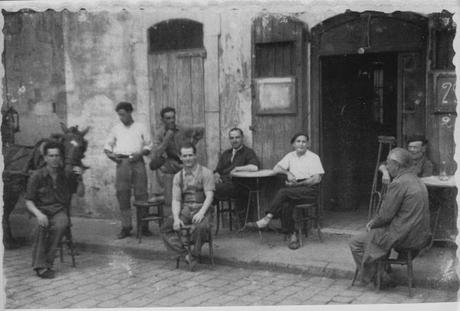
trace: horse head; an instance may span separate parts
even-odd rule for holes
[[[89,132],[89,127],[86,127],[84,130],[80,131],[77,126],[68,127],[63,123],[61,123],[61,127],[64,133],[60,134],[54,135],[54,138],[58,140],[64,147],[64,153],[63,157],[64,165],[66,171],[71,171],[74,166],[86,167],[82,163],[82,159],[84,158],[88,145],[88,141],[83,137]]]

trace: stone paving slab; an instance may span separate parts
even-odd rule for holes
[[[238,233],[234,231],[230,232],[225,228],[220,230],[219,234],[214,238],[214,251],[216,263],[237,267],[278,271],[346,279],[351,280],[353,276],[355,267],[348,246],[350,234],[357,231],[352,230],[335,232],[329,228],[324,228],[323,243],[319,242],[318,238],[314,232],[304,241],[304,247],[294,251],[287,248],[283,235],[270,232],[263,232],[261,241],[257,232],[248,232]],[[157,224],[151,224],[151,230],[156,234],[152,237],[143,237],[142,243],[138,243],[134,235],[126,239],[120,240],[115,239],[119,229],[119,223],[115,220],[94,219],[79,217],[72,217],[74,239],[79,249],[108,253],[118,252],[127,253],[135,257],[149,259],[166,259],[170,258],[159,236]],[[458,278],[456,273],[457,261],[455,249],[434,247],[414,260],[414,285],[420,287],[458,289]],[[397,281],[402,285],[406,285],[406,273],[403,267],[395,267]],[[15,228],[30,228],[30,220],[14,215],[16,223],[22,223]],[[204,261],[209,250],[206,244],[203,249]],[[22,236],[31,234],[23,231]]]
[[[186,269],[176,269],[173,261],[135,258],[121,251],[103,254],[81,251],[77,258],[77,267],[72,268],[67,256],[64,263],[55,262],[56,278],[52,280],[40,279],[33,272],[30,266],[30,258],[31,246],[5,252],[3,269],[6,283],[6,309],[99,308],[151,307],[236,306],[263,305],[271,306],[286,305],[307,305],[397,303],[414,303],[443,302],[443,310],[453,310],[458,295],[454,291],[414,288],[414,297],[408,297],[407,288],[401,285],[393,289],[378,292],[372,287],[351,287],[348,280],[271,271],[265,271],[218,265],[213,267],[206,264],[199,264],[196,272],[191,272]],[[74,287],[65,286],[73,283]]]
[[[313,232],[304,242],[304,247],[294,251],[288,249],[283,235],[270,232],[263,232],[261,241],[257,232],[249,232],[237,233],[223,229],[214,239],[214,249],[215,261],[220,264],[259,269],[269,269],[279,271],[299,273],[336,278],[352,279],[355,267],[348,247],[349,235],[343,234],[324,234],[322,244]],[[157,234],[152,237],[143,238],[142,243],[138,243],[134,236],[123,240],[114,239],[119,229],[119,225],[116,221],[92,219],[73,217],[73,224],[74,237],[79,246],[90,250],[105,251],[122,250],[143,258],[170,258],[158,234],[158,229],[154,224],[151,228]],[[414,259],[414,286],[457,289],[458,285],[458,279],[455,270],[457,261],[454,249],[434,247],[423,255]],[[406,273],[403,267],[394,266],[394,270],[399,271],[397,280],[402,286],[406,284]],[[203,249],[203,255],[207,255],[208,249],[206,245]]]

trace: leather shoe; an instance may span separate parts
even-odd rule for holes
[[[119,234],[117,235],[117,239],[123,239],[127,237],[131,236],[130,230],[131,231],[129,228],[123,228]]]
[[[300,247],[300,243],[299,242],[296,234],[294,234],[296,233],[292,234],[289,242],[288,247],[293,250],[298,249]]]
[[[55,276],[55,272],[51,269],[43,269],[41,270],[37,269],[35,270],[37,274],[40,278],[47,279],[53,279]]]

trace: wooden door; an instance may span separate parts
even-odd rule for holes
[[[161,124],[159,112],[163,108],[169,106],[176,109],[176,123],[181,126],[201,125],[204,127],[205,122],[204,111],[205,100],[204,89],[204,74],[203,63],[206,53],[204,49],[189,49],[187,50],[172,51],[149,54],[149,70],[152,76],[150,89],[152,101],[155,106],[156,116],[156,124]],[[206,152],[205,137],[197,144],[197,153],[199,163],[206,164]]]
[[[263,168],[271,168],[288,152],[292,150],[290,139],[296,132],[304,129],[304,117],[305,111],[304,107],[306,99],[306,64],[307,58],[305,54],[306,28],[305,24],[292,18],[273,16],[263,16],[256,19],[253,25],[252,41],[253,95],[252,116],[253,146],[255,151],[260,158]],[[270,96],[279,96],[280,101],[271,103],[263,102]],[[271,94],[267,97],[261,92],[262,87]]]
[[[398,131],[398,145],[404,146],[407,138],[413,135],[420,134],[424,135],[426,127],[425,121],[426,97],[426,76],[426,64],[424,56],[419,52],[412,52],[408,53],[400,53],[398,56],[398,104],[399,108],[398,119],[398,123],[401,127]]]

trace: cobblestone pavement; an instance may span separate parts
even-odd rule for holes
[[[417,288],[413,298],[408,298],[407,287],[400,287],[387,291],[376,292],[373,288],[350,287],[350,280],[337,280],[326,278],[224,266],[198,265],[195,272],[187,272],[186,265],[182,264],[180,269],[175,269],[175,262],[134,258],[123,253],[101,254],[82,252],[77,257],[77,268],[71,268],[69,255],[65,257],[65,263],[56,262],[57,276],[52,280],[46,280],[36,277],[31,268],[30,246],[16,250],[6,251],[4,255],[4,274],[7,278],[6,291],[6,308],[68,308],[121,307],[207,306],[272,305],[353,304],[442,302],[456,301],[456,292],[450,292]]]

